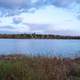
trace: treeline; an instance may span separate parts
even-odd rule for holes
[[[8,38],[21,39],[80,39],[80,36],[68,36],[60,35],[48,34],[38,34],[32,33],[34,34],[0,34],[0,38]]]

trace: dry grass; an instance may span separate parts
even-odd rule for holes
[[[1,56],[0,59],[0,80],[80,80],[80,58],[71,59],[67,58],[63,59],[65,58],[53,57],[39,57],[41,56],[33,57],[28,56],[16,55],[10,55],[6,56]]]

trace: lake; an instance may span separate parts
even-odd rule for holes
[[[22,54],[26,54],[30,55],[28,54],[33,55],[42,55],[46,56],[44,55],[51,56],[62,56],[66,57],[75,56],[79,56],[80,52],[80,40],[60,40],[54,39],[52,40],[48,39],[50,40],[44,39],[46,40],[40,39],[35,39],[37,40],[33,39],[0,39],[0,52],[1,56],[3,54],[7,55],[5,54],[15,54],[13,53],[20,54],[18,53]]]

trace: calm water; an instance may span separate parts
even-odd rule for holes
[[[53,55],[57,56],[55,55],[62,56],[72,56],[73,55],[74,56],[79,55],[80,51],[80,40],[40,40],[36,39],[38,40],[31,39],[33,40],[29,39],[31,40],[27,39],[0,39],[0,54],[7,54],[20,53],[25,54],[40,55]]]

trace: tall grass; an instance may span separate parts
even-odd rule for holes
[[[69,58],[70,59],[66,58],[55,57],[51,57],[35,56],[37,57],[33,56],[34,57],[30,56],[16,55],[10,55],[6,56],[1,56],[0,59],[0,80],[80,80],[80,58],[71,59]]]

